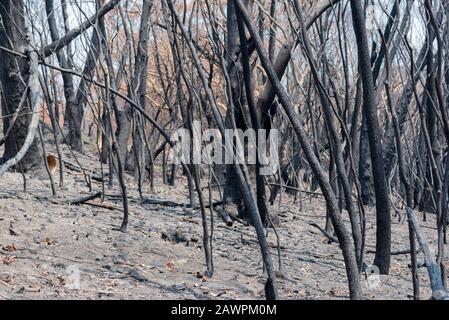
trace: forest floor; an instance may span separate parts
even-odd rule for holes
[[[213,250],[215,273],[210,279],[201,276],[205,270],[202,240],[201,214],[186,207],[172,207],[157,205],[142,205],[132,176],[127,176],[130,198],[130,224],[127,234],[114,230],[120,226],[122,214],[119,188],[107,189],[105,201],[94,200],[90,203],[108,208],[89,205],[72,206],[66,203],[101,190],[101,183],[93,181],[93,189],[90,193],[80,173],[64,168],[64,188],[57,188],[57,197],[52,197],[49,180],[45,172],[27,175],[27,193],[23,192],[22,174],[8,173],[0,179],[0,299],[263,299],[264,279],[260,252],[253,228],[236,221],[230,228],[219,218],[215,217],[214,243]],[[301,205],[285,194],[279,213],[281,224],[277,228],[281,245],[282,272],[278,272],[279,294],[283,299],[348,299],[348,293],[345,269],[340,249],[336,243],[330,243],[311,223],[323,226],[325,222],[325,205],[321,198],[304,197]],[[412,288],[408,254],[393,256],[391,275],[364,281],[366,299],[410,299]],[[145,188],[144,193],[148,198],[187,203],[187,184],[180,177],[175,188],[162,185],[161,175],[157,173],[154,194]],[[393,251],[408,250],[408,224],[395,218],[393,226]],[[367,251],[373,252],[375,240],[375,216],[368,212]],[[430,216],[422,225],[432,247],[435,251],[435,220]],[[422,287],[422,296],[426,299],[431,296],[426,269],[422,267],[419,271]],[[268,237],[275,265],[278,270],[277,238],[271,229]],[[85,168],[98,168],[98,163],[95,157],[80,154],[79,160]],[[73,164],[77,164],[71,155],[65,151],[65,160]],[[365,260],[372,262],[375,255],[368,253]],[[278,204],[270,210],[279,210]]]

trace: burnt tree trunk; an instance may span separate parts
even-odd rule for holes
[[[32,116],[32,108],[27,97],[29,91],[26,87],[30,72],[30,64],[28,59],[19,58],[15,55],[4,51],[1,53],[0,66],[0,101],[3,119],[3,128],[5,135],[9,127],[13,128],[5,138],[5,151],[3,157],[0,161],[2,163],[14,157],[22,147],[27,136]],[[26,54],[28,44],[23,35],[27,34],[24,16],[24,4],[22,0],[0,0],[0,14],[2,22],[0,29],[0,46],[15,52]],[[42,158],[42,151],[39,142],[38,137],[36,136],[27,153],[19,164],[19,169],[24,171],[43,164]],[[14,113],[20,109],[19,115],[13,124],[11,120]]]
[[[390,212],[389,193],[383,163],[383,152],[381,142],[381,137],[379,123],[377,115],[376,93],[373,76],[371,69],[371,60],[366,27],[365,14],[360,0],[351,0],[351,4],[354,30],[356,35],[361,76],[363,85],[364,109],[364,114],[366,118],[371,156],[376,203],[377,223],[375,264],[379,267],[381,274],[388,274],[390,269],[391,249],[391,219]]]

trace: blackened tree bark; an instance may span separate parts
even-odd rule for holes
[[[5,151],[0,163],[13,158],[22,147],[26,139],[32,116],[32,108],[27,97],[29,91],[26,84],[28,81],[30,70],[30,64],[28,59],[24,59],[2,50],[0,62],[0,98],[2,110],[4,134],[6,134],[12,124],[12,129],[5,138]],[[23,37],[27,34],[24,16],[24,4],[22,0],[0,0],[0,14],[2,23],[0,26],[0,46],[19,53],[26,54],[28,42]],[[23,171],[42,164],[42,151],[39,142],[38,137],[36,136],[27,153],[19,164],[19,166]],[[10,116],[14,114],[20,107],[20,113],[13,124]]]
[[[413,98],[414,89],[412,86],[413,81],[416,83],[421,75],[422,70],[424,69],[428,46],[428,40],[431,44],[434,40],[434,36],[430,35],[430,39],[426,40],[415,64],[419,67],[415,75],[412,75],[413,79],[409,79],[403,90],[402,94],[397,103],[397,106],[395,111],[396,115],[397,113],[398,123],[400,127],[401,135],[403,134],[404,125],[407,119],[408,110]],[[391,173],[396,156],[395,136],[394,127],[391,122],[387,130],[385,153],[386,151],[385,160],[385,164],[386,176],[389,177]]]
[[[371,60],[368,42],[364,9],[360,0],[351,0],[351,4],[353,20],[353,25],[356,37],[359,59],[359,69],[361,73],[363,86],[364,108],[364,114],[366,118],[371,155],[376,204],[377,220],[375,265],[379,267],[381,274],[388,274],[390,269],[391,249],[391,219],[390,212],[389,193],[383,163],[383,152],[381,144],[381,135],[377,116],[376,97],[376,93],[371,65]]]
[[[257,131],[262,129],[261,116],[260,110],[258,110],[255,102],[251,71],[248,46],[247,46],[245,29],[243,20],[239,11],[236,11],[241,45],[241,52],[243,72],[247,102],[249,109],[253,129]],[[266,200],[265,179],[261,172],[261,167],[260,156],[257,154],[256,159],[255,175],[256,173],[256,185],[257,203],[261,217],[262,223],[267,224],[269,216]],[[259,135],[256,136],[256,150],[259,151],[259,146],[263,143],[260,139]]]
[[[348,280],[350,295],[352,299],[362,299],[362,295],[359,270],[358,269],[354,247],[350,235],[345,226],[338,205],[337,200],[327,177],[313,150],[313,148],[305,132],[299,117],[294,110],[293,104],[291,98],[287,93],[284,87],[280,82],[275,70],[252,23],[251,19],[244,6],[241,0],[234,0],[236,6],[241,13],[246,26],[252,37],[262,64],[277,95],[297,135],[307,159],[311,167],[318,179],[323,193],[325,197],[336,233],[339,240],[342,251],[344,257]]]
[[[274,270],[271,255],[269,248],[256,202],[256,199],[251,188],[247,183],[248,179],[245,166],[247,165],[243,164],[243,169],[239,166],[235,166],[236,176],[237,174],[240,189],[246,206],[251,215],[259,242],[262,255],[268,278],[265,287],[265,292],[267,300],[274,300],[278,299],[278,295]],[[221,115],[215,102],[211,89],[208,84],[203,67],[196,53],[193,43],[189,37],[187,31],[181,21],[175,10],[174,6],[171,0],[166,0],[172,14],[180,28],[183,38],[187,41],[192,58],[206,94],[208,102],[210,103],[214,116],[216,122],[223,137],[225,134],[225,127],[222,120]],[[231,99],[231,107],[233,107],[232,98]],[[229,79],[229,75],[227,75],[228,81]],[[232,97],[232,94],[228,96]]]
[[[236,105],[234,111],[234,116],[236,120],[236,124],[238,129],[246,130],[250,121],[250,117],[245,112],[248,108],[244,93],[243,76],[242,64],[239,58],[240,48],[239,30],[238,28],[237,17],[233,0],[227,0],[227,37],[226,41],[227,59],[227,71],[230,77],[232,93],[232,99]],[[232,202],[242,207],[242,201],[241,190],[235,187],[238,183],[234,165],[228,165],[226,168],[226,182],[224,190],[224,196],[225,202]],[[231,121],[230,109],[229,107],[226,117],[226,121],[225,123],[227,128],[232,128]],[[251,2],[248,0],[244,0],[245,6],[247,6]]]
[[[302,27],[303,46],[310,65],[312,73],[325,116],[326,123],[329,133],[329,141],[335,151],[334,152],[334,159],[337,171],[346,202],[346,207],[350,217],[352,227],[352,231],[358,264],[361,269],[362,263],[362,232],[360,224],[360,218],[354,204],[352,194],[352,188],[349,181],[349,176],[346,171],[344,157],[343,147],[340,141],[341,139],[336,125],[336,121],[330,99],[325,91],[325,89],[319,75],[317,61],[313,58],[312,46],[306,29],[301,7],[298,0],[294,0],[296,11]]]
[[[371,162],[369,145],[368,138],[368,132],[365,115],[362,115],[362,124],[360,129],[359,148],[359,161],[358,168],[359,166],[358,177],[360,182],[361,188],[361,198],[364,205],[368,205],[372,204],[373,193],[372,188]]]

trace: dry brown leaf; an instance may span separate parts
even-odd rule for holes
[[[174,263],[173,261],[169,261],[166,263],[166,267],[169,272],[173,272],[174,270]]]
[[[3,246],[2,249],[2,250],[6,252],[10,252],[17,251],[17,247],[14,245],[5,245],[7,246]]]
[[[55,245],[56,243],[56,241],[54,240],[52,240],[49,238],[47,236],[43,242],[47,245],[49,246],[51,245]]]
[[[14,283],[14,280],[12,276],[7,274],[2,274],[4,275],[0,275],[0,281],[2,281],[2,282],[11,284]]]
[[[17,257],[15,256],[4,256],[6,257],[2,257],[0,260],[4,265],[8,265],[8,266],[13,264],[17,259]]]
[[[57,158],[51,155],[48,155],[47,158],[47,162],[51,173],[53,174],[57,172],[58,168],[58,163],[56,159]]]
[[[61,286],[65,286],[66,282],[66,280],[61,276],[57,277],[57,278],[59,282],[60,287]]]

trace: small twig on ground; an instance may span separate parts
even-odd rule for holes
[[[314,223],[309,223],[309,225],[316,228],[325,236],[332,242],[337,243],[339,243],[338,239],[322,228],[318,225]]]
[[[89,201],[99,198],[102,196],[102,192],[99,192],[92,195],[82,197],[78,199],[70,201],[69,204],[70,205],[77,205],[84,204]]]
[[[230,214],[224,210],[220,208],[217,207],[213,209],[215,210],[222,219],[228,227],[232,227],[233,225],[233,220]]]

